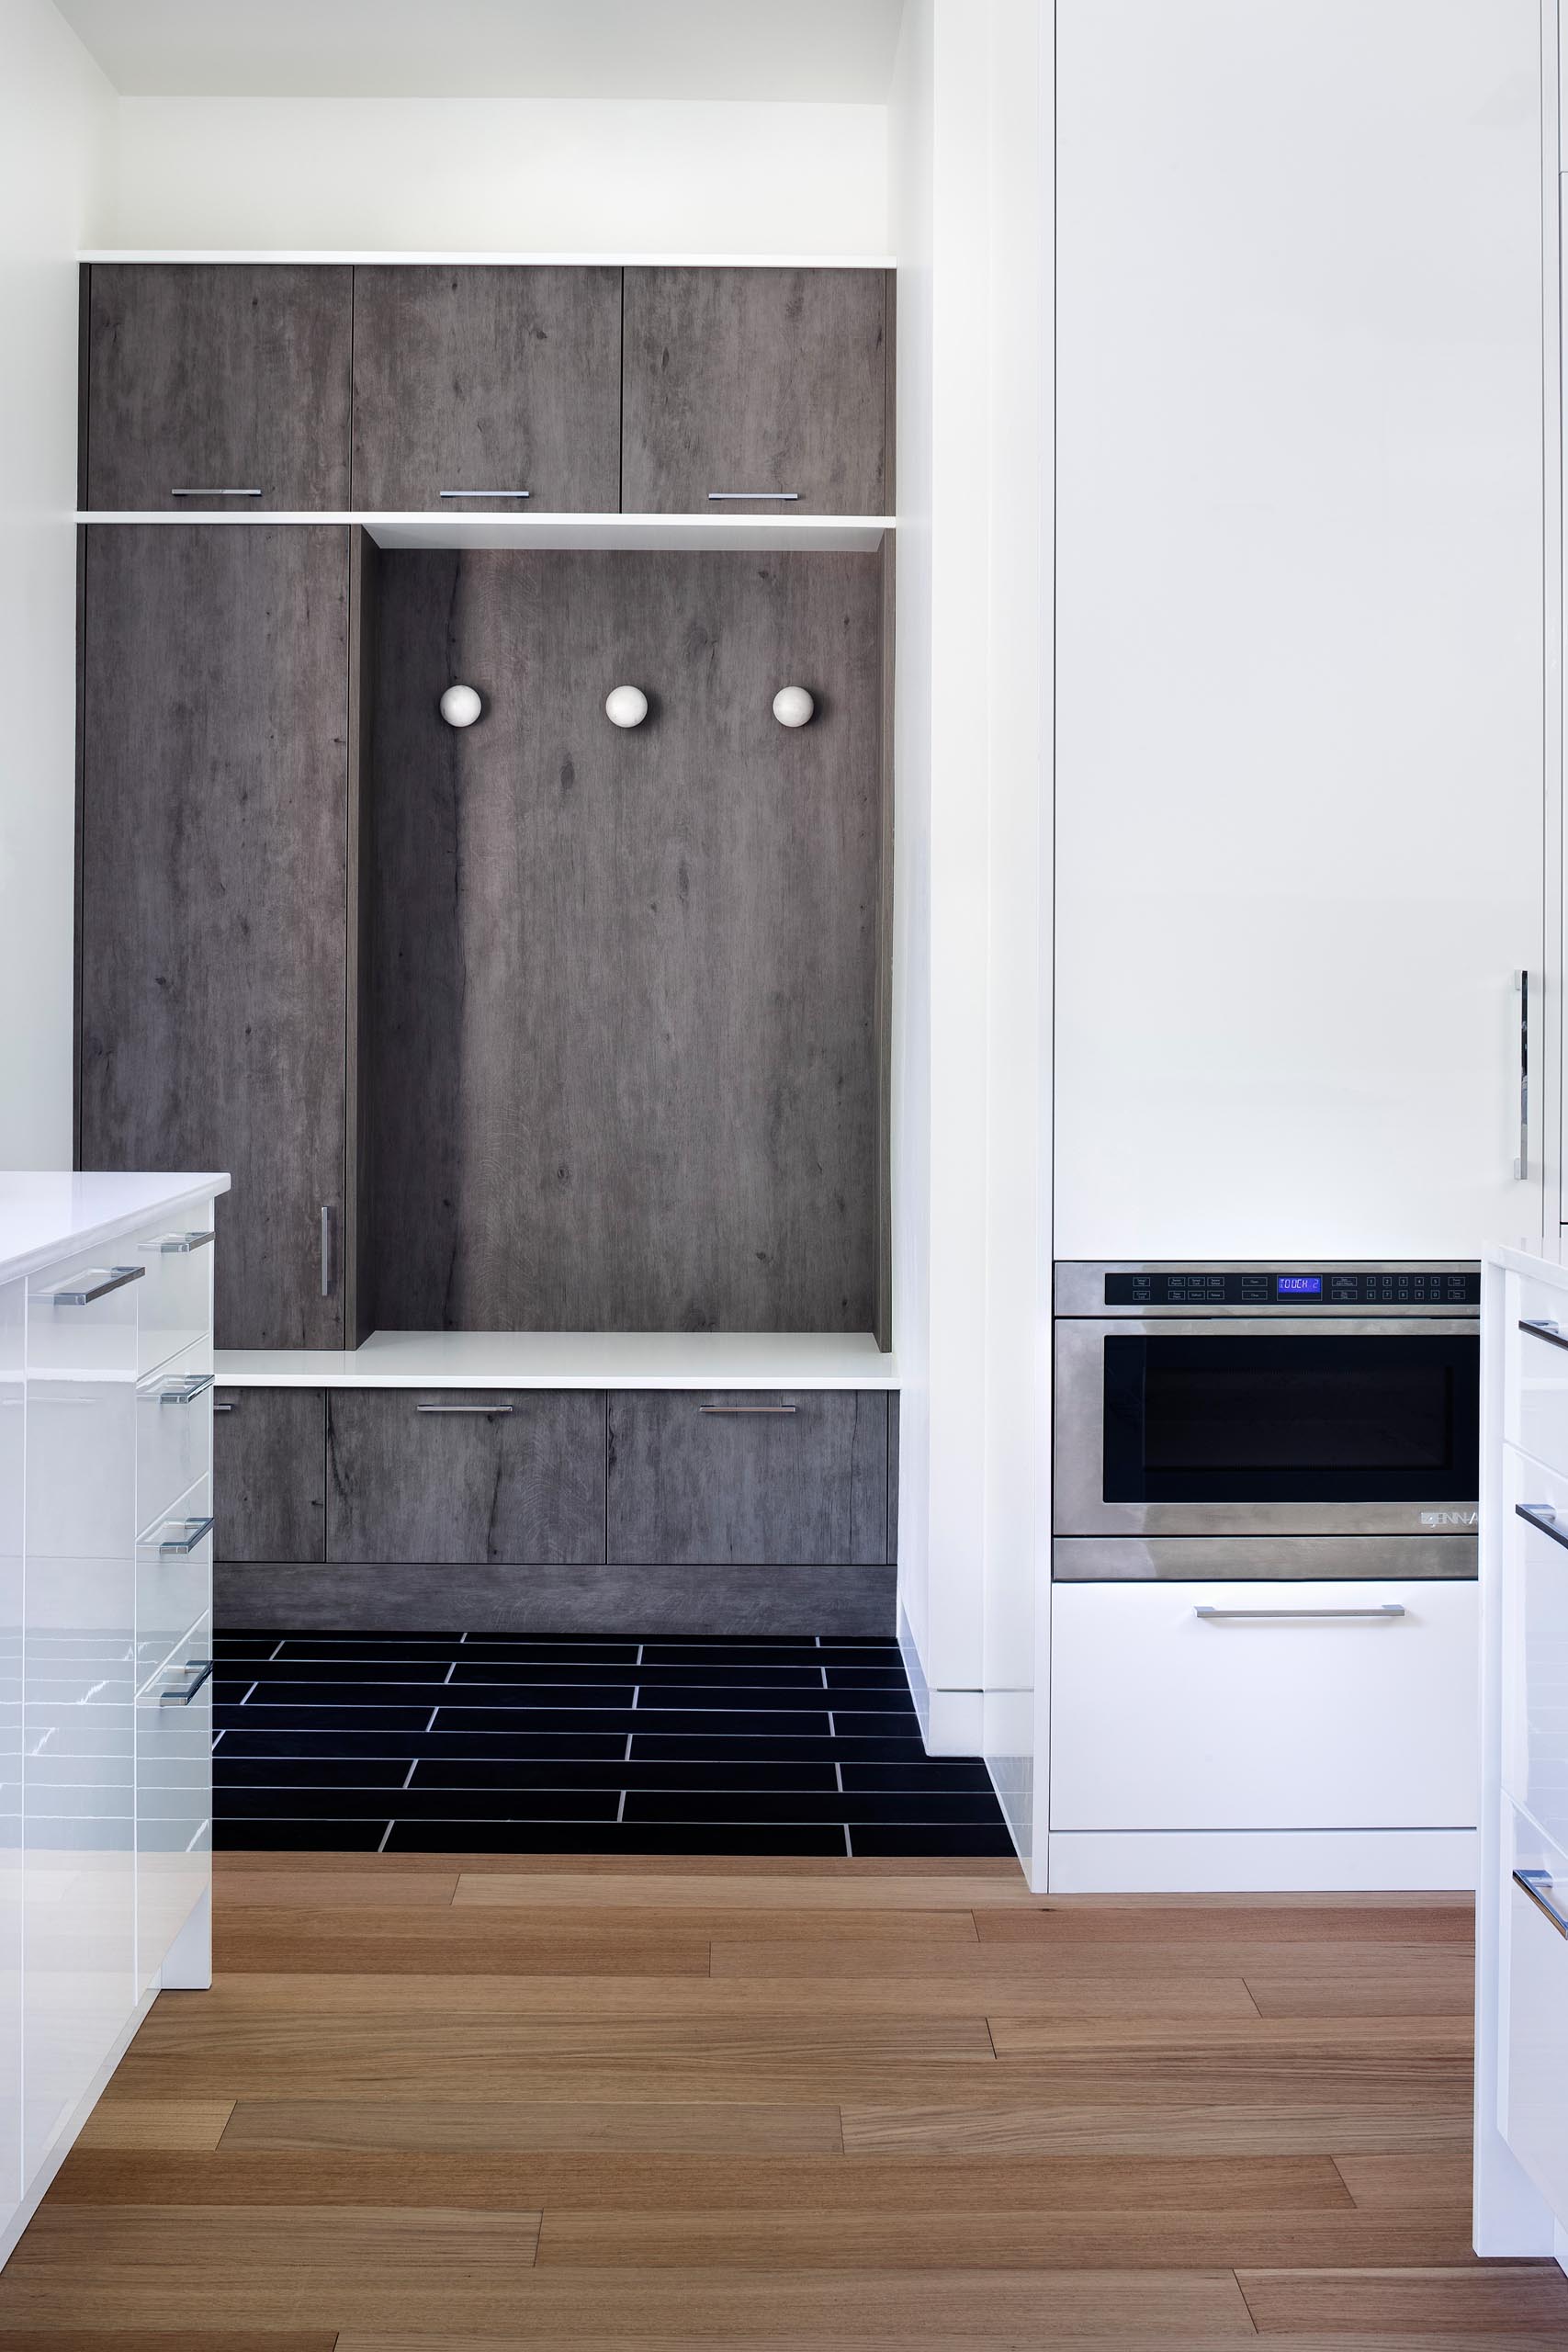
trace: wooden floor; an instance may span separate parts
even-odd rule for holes
[[[1551,2264],[1478,2265],[1469,2253],[1470,1916],[1456,1897],[1043,1901],[1005,1863],[585,1861],[246,1855],[220,1859],[218,1977],[212,1993],[163,1996],[0,2283],[0,2343],[10,2352],[479,2352],[743,2346],[750,2352],[870,2346],[904,2352],[1224,2346],[1261,2335],[1279,2352],[1562,2350],[1568,2342],[1568,2282]]]

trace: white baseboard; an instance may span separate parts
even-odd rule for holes
[[[1473,1891],[1479,1860],[1477,1832],[1452,1829],[1418,1831],[1152,1832],[1053,1833],[1049,1838],[1048,1885],[1051,1894]]]
[[[979,1758],[984,1750],[984,1693],[978,1690],[934,1688],[928,1683],[908,1618],[900,1606],[897,1621],[897,1639],[925,1748],[929,1755]]]

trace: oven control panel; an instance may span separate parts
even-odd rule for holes
[[[1422,1306],[1461,1309],[1480,1305],[1480,1270],[1297,1269],[1167,1269],[1109,1272],[1104,1275],[1104,1304],[1109,1306],[1184,1306],[1198,1310],[1224,1307],[1280,1308]]]

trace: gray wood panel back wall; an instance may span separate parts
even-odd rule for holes
[[[343,1346],[343,1289],[321,1295],[321,1206],[342,1212],[345,1138],[345,912],[348,531],[335,526],[109,525],[87,531],[82,814],[79,840],[84,948],[80,991],[81,1164],[89,1170],[180,1167],[231,1170],[234,1188],[218,1203],[216,1340],[220,1347]]]
[[[878,909],[882,832],[880,566],[874,554],[384,553],[377,686],[371,971],[371,1201],[379,1324],[385,1328],[866,1330],[876,1285]],[[644,726],[621,732],[604,717],[604,694],[618,682],[643,685],[652,707]],[[436,698],[457,678],[481,690],[486,713],[470,730],[445,727]],[[773,693],[795,681],[818,698],[813,724],[789,731],[772,718]]]
[[[225,265],[91,265],[85,353],[87,426],[86,503],[99,509],[253,512],[348,508],[354,272],[348,266]],[[257,490],[257,497],[176,496],[176,491]]]
[[[621,269],[615,267],[359,266],[355,273],[354,368],[354,498],[360,509],[522,513],[616,510],[620,503]],[[527,491],[527,498],[442,497],[442,492]]]

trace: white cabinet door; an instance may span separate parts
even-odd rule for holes
[[[136,1388],[138,1338],[136,1282],[73,1305],[113,1272],[97,1268],[56,1268],[28,1282],[26,1430],[26,1632],[24,1707],[24,2177],[31,2177],[72,2117],[129,2019],[134,2002],[134,1642]]]
[[[1065,1831],[1473,1828],[1477,1819],[1477,1588],[1473,1582],[1056,1585],[1052,1588],[1052,1829]]]
[[[212,1756],[212,1634],[210,1615],[202,1617],[139,1694],[136,1705],[138,1991],[145,1991],[154,1983],[171,1947],[210,1884]]]
[[[1513,1822],[1515,1871],[1506,1885],[1504,1910],[1502,1971],[1506,1989],[1499,2054],[1499,2130],[1555,2213],[1568,2213],[1568,1884],[1560,1853],[1532,1838],[1528,1823]]]
[[[1542,952],[1542,325],[1538,0],[1057,0],[1055,1256],[1474,1255],[1483,1239],[1540,1230],[1540,1189],[1513,1178],[1519,1124],[1518,967],[1540,972]]]
[[[0,2244],[21,2195],[22,1969],[22,1688],[25,1282],[18,1279],[0,1287]]]

